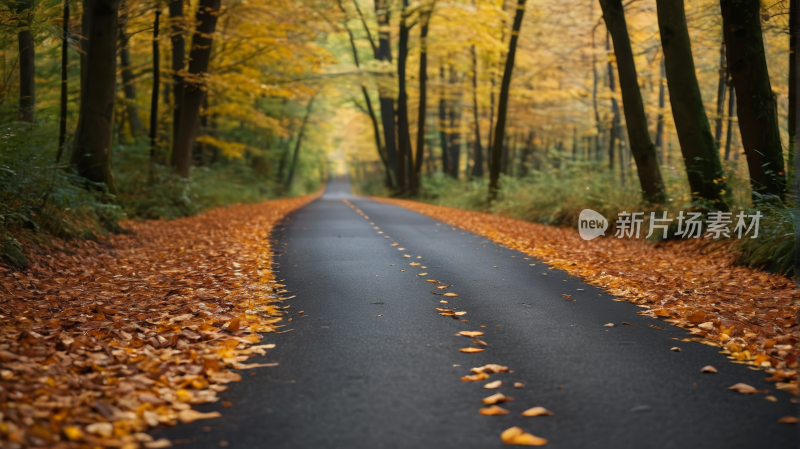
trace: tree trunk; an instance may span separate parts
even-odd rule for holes
[[[123,88],[125,99],[126,110],[131,138],[135,139],[145,134],[145,129],[139,114],[138,107],[136,103],[136,91],[134,83],[134,77],[131,68],[131,60],[130,53],[128,48],[129,38],[126,34],[125,23],[128,18],[124,16],[120,19],[122,22],[119,28],[120,50],[120,61],[122,74]]]
[[[59,125],[59,144],[56,159],[56,163],[60,162],[64,149],[66,141],[67,110],[68,102],[68,67],[69,27],[70,15],[69,2],[64,2],[62,31],[63,35],[62,41],[61,66],[60,112]]]
[[[92,88],[81,91],[79,120],[71,162],[77,169],[78,174],[92,182],[105,184],[110,192],[116,193],[110,168],[113,121],[116,87],[116,65],[117,55],[119,2],[114,0],[85,0],[84,9],[87,20],[83,23],[90,25],[81,30],[87,38],[86,47],[85,85]]]
[[[450,84],[454,87],[450,90],[457,96],[451,100],[449,116],[450,118],[448,139],[449,147],[448,157],[449,167],[448,174],[454,179],[458,179],[459,175],[459,170],[461,145],[460,122],[462,113],[461,106],[460,95],[456,85],[459,81],[459,75],[452,65],[449,67],[449,78]]]
[[[441,64],[440,69],[441,93],[438,106],[439,117],[439,130],[441,146],[442,164],[442,173],[446,174],[450,174],[449,163],[449,150],[447,117],[446,92],[446,87],[444,66]]]
[[[158,109],[158,103],[160,80],[160,51],[158,39],[159,35],[159,20],[161,12],[158,8],[155,12],[153,38],[152,46],[153,68],[153,86],[151,94],[150,123],[150,162],[152,165],[155,161],[155,153],[157,141]]]
[[[395,184],[398,178],[398,167],[395,128],[395,121],[394,100],[390,94],[379,86],[379,96],[381,117],[387,160],[391,170]],[[379,27],[378,38],[379,36],[376,59],[386,64],[390,64],[392,60],[391,54],[390,31],[390,11],[386,3],[388,0],[375,0],[375,11]]]
[[[413,170],[411,174],[411,186],[412,194],[417,195],[421,187],[421,171],[423,160],[424,152],[427,104],[427,38],[429,27],[429,22],[433,7],[433,3],[424,11],[420,11],[420,39],[419,84],[419,101],[417,119],[417,136],[416,153]]]
[[[288,176],[285,185],[286,192],[291,186],[296,169],[299,155],[299,153],[307,124],[312,111],[313,104],[316,97],[316,93],[310,100],[307,106],[306,114],[305,115],[299,131],[294,150]]]
[[[798,20],[796,16],[798,12],[793,0],[789,4],[790,11],[789,24],[790,29],[789,56],[789,72],[788,95],[788,135],[789,139],[787,167],[787,180],[789,185],[793,185],[796,174],[794,167],[794,163],[796,155],[796,130],[794,125],[796,121],[797,113],[797,95],[795,89],[797,89],[796,80],[797,75],[796,66],[796,52],[800,51],[800,47],[796,45],[796,33],[800,32],[800,26],[797,28],[792,28]],[[795,201],[800,202],[800,196],[798,196]],[[796,274],[800,277],[800,272]]]
[[[615,156],[617,144],[621,136],[620,130],[621,124],[620,110],[616,96],[616,88],[613,70],[613,65],[611,61],[610,55],[607,55],[608,60],[607,65],[607,72],[609,88],[611,95],[612,121],[609,136],[608,154],[609,160],[609,169],[613,174],[615,163]],[[610,33],[606,32],[606,49],[607,53],[611,51],[610,44]]]
[[[601,119],[599,113],[599,109],[597,97],[599,81],[598,73],[596,67],[596,57],[593,51],[592,58],[593,86],[592,93],[592,103],[597,134],[594,137],[594,144],[593,153],[590,158],[595,161],[599,161],[602,153],[601,141],[601,137],[603,134],[603,129]]]
[[[790,0],[791,19],[790,26],[790,33],[792,40],[792,48],[800,48],[800,0]],[[794,224],[795,234],[795,275],[796,285],[800,286],[800,213],[795,212],[794,216],[795,220]],[[794,174],[793,183],[795,199],[795,211],[800,200],[800,158],[794,156]],[[790,85],[794,85],[793,92],[795,96],[794,100],[795,105],[799,102],[797,96],[800,96],[800,89],[798,85],[798,76],[800,76],[800,67],[796,66],[800,63],[800,58],[795,58],[793,77],[789,80]],[[794,128],[794,136],[799,135],[798,130],[800,130],[800,114],[794,114],[795,121],[788,125]]]
[[[172,46],[171,66],[173,81],[173,142],[170,163],[173,167],[177,166],[177,149],[181,112],[181,105],[183,101],[184,86],[183,79],[183,72],[185,65],[185,45],[184,30],[183,7],[183,0],[173,0],[169,5],[169,13],[171,29],[171,34],[170,38]]]
[[[661,72],[659,89],[659,98],[656,135],[655,144],[660,157],[660,161],[662,165],[666,164],[666,150],[664,143],[665,142],[664,135],[664,117],[666,94],[666,74],[664,61],[663,57],[660,64]]]
[[[397,121],[398,131],[398,188],[401,193],[405,193],[408,187],[408,175],[409,161],[411,154],[406,85],[406,76],[408,49],[408,42],[410,29],[407,24],[407,17],[409,4],[408,0],[404,0],[399,29],[398,58],[398,69],[399,89],[398,108],[397,113],[398,117]]]
[[[516,50],[525,9],[526,0],[518,0],[517,4],[509,47],[506,60],[499,98],[498,115],[494,140],[492,146],[489,194],[489,200],[495,200],[500,187],[499,182],[500,166],[508,109],[508,102],[512,73],[514,65]]]
[[[33,123],[35,119],[35,44],[33,36],[31,32],[31,27],[33,20],[33,13],[34,1],[30,0],[18,0],[15,2],[12,1],[14,11],[18,14],[18,28],[26,28],[18,33],[19,96],[18,115],[18,120],[29,123]]]
[[[737,110],[740,132],[750,174],[751,188],[754,193],[775,195],[781,198],[785,197],[786,183],[785,171],[777,113],[777,102],[771,88],[765,55],[760,20],[760,0],[721,0],[721,5],[729,71],[737,92]]]
[[[704,106],[696,75],[685,14],[684,0],[657,0],[657,13],[667,76],[670,101],[690,186],[694,201],[708,200],[714,208],[727,209],[722,197],[727,190],[724,174]]]
[[[600,0],[605,22],[610,34],[612,35],[623,102],[631,153],[635,159],[644,201],[652,203],[665,203],[664,185],[657,159],[655,147],[650,138],[645,110],[639,86],[635,63],[627,28],[623,5],[621,0]],[[621,168],[624,177],[628,162],[628,158],[621,158]]]
[[[476,178],[483,178],[484,174],[483,161],[483,154],[481,141],[478,102],[478,70],[476,50],[474,44],[471,48],[472,64],[473,68],[472,73],[473,109],[473,119],[475,128],[475,132],[473,145],[474,151],[474,163],[472,172],[472,176]]]
[[[726,83],[727,75],[727,71],[725,55],[725,45],[723,41],[720,47],[720,53],[719,74],[717,98],[715,128],[715,140],[717,144],[717,149],[721,148],[721,142],[723,125],[725,100],[727,88]]]
[[[735,89],[733,83],[729,87],[729,95],[727,127],[726,142],[724,157],[725,161],[730,160],[730,154],[731,150],[732,142],[734,135],[732,131],[733,129],[733,118],[735,113],[736,99]]]
[[[175,153],[176,171],[182,178],[188,178],[191,164],[191,152],[196,136],[196,125],[204,96],[205,78],[207,72],[211,54],[211,48],[220,6],[221,0],[200,0],[199,7],[196,14],[197,27],[193,36],[189,60],[190,60],[188,73],[190,77],[183,80],[184,84],[183,101],[181,105],[180,123],[177,138],[177,145]]]

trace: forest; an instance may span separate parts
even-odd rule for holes
[[[592,209],[612,218],[621,211],[760,211],[763,215],[760,239],[726,242],[740,263],[790,275],[794,272],[796,202],[795,151],[797,74],[793,42],[800,38],[796,2],[747,0],[563,0],[366,1],[198,0],[6,0],[0,8],[2,71],[0,82],[0,192],[0,253],[15,265],[25,266],[24,246],[47,236],[88,238],[122,230],[121,220],[183,218],[216,207],[316,192],[332,173],[348,173],[360,194],[410,198],[554,225],[575,226],[581,209]]]

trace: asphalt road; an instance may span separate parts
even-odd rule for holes
[[[219,402],[198,407],[201,411],[220,410],[224,417],[155,431],[153,436],[174,439],[176,447],[299,448],[501,448],[500,432],[515,425],[548,440],[550,448],[793,448],[800,440],[796,426],[776,423],[780,417],[798,414],[789,396],[762,381],[766,373],[731,363],[715,348],[682,340],[688,332],[639,315],[636,305],[614,301],[600,290],[528,256],[411,211],[350,195],[345,182],[332,182],[324,196],[292,214],[275,233],[279,276],[296,297],[289,301],[292,320],[283,333],[267,335],[265,341],[278,346],[253,362],[280,362],[279,367],[259,368],[219,396],[233,405],[225,409]],[[494,374],[490,380],[504,380],[504,386],[494,392],[481,388],[485,382],[461,382],[471,367],[490,363],[508,366],[514,373]],[[497,391],[516,399],[501,405],[512,412],[506,416],[480,416],[481,399]],[[457,349],[473,345],[470,338],[455,336],[461,330],[480,330],[487,345],[482,353],[464,354]],[[770,391],[779,401],[770,403],[761,395],[744,396],[726,389],[739,381]],[[442,299],[464,314],[465,323],[436,313]],[[451,285],[456,299],[433,294],[435,285],[424,279],[435,279]],[[555,416],[525,418],[519,413],[533,406],[546,406]],[[344,197],[370,217],[366,220],[343,201]],[[701,367],[715,365],[719,374],[700,374]],[[512,382],[524,382],[524,389],[513,389]],[[560,295],[571,294],[574,301],[565,301]]]

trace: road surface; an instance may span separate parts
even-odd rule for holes
[[[178,447],[217,448],[501,448],[500,432],[514,425],[549,441],[548,448],[796,448],[798,427],[776,423],[780,417],[798,414],[790,397],[762,380],[767,373],[731,363],[715,348],[682,340],[688,332],[639,315],[636,305],[616,301],[600,290],[528,256],[411,211],[351,195],[346,180],[332,182],[322,197],[289,216],[274,232],[278,277],[296,297],[290,301],[288,332],[267,335],[264,342],[278,346],[253,362],[280,362],[278,367],[256,369],[219,396],[232,407],[218,403],[199,406],[200,411],[220,410],[222,418],[157,430],[153,436],[171,438]],[[490,380],[503,380],[504,385],[495,392],[481,388],[485,382],[461,382],[470,368],[490,363],[508,366],[514,373],[494,374]],[[501,405],[512,412],[506,416],[480,416],[481,399],[498,391],[515,400]],[[462,330],[483,331],[486,350],[472,355],[458,350],[473,345],[470,338],[453,335]],[[778,402],[765,401],[764,395],[742,395],[726,389],[739,381],[772,392]],[[425,281],[431,278],[452,285],[448,290],[460,296],[452,298],[433,294],[436,285]],[[552,416],[527,418],[519,413],[536,405],[556,413]],[[467,312],[461,321],[437,314],[437,306]],[[719,374],[701,374],[701,367],[715,365]],[[361,209],[370,219],[362,218],[343,199]],[[523,389],[513,389],[513,382],[525,383]],[[574,301],[565,301],[561,295],[569,293]]]

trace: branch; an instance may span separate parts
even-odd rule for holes
[[[367,35],[367,38],[372,48],[375,59],[379,58],[378,57],[378,50],[376,47],[370,31],[365,21],[364,17],[360,8],[357,0],[353,0],[353,3],[358,13],[359,17]]]

